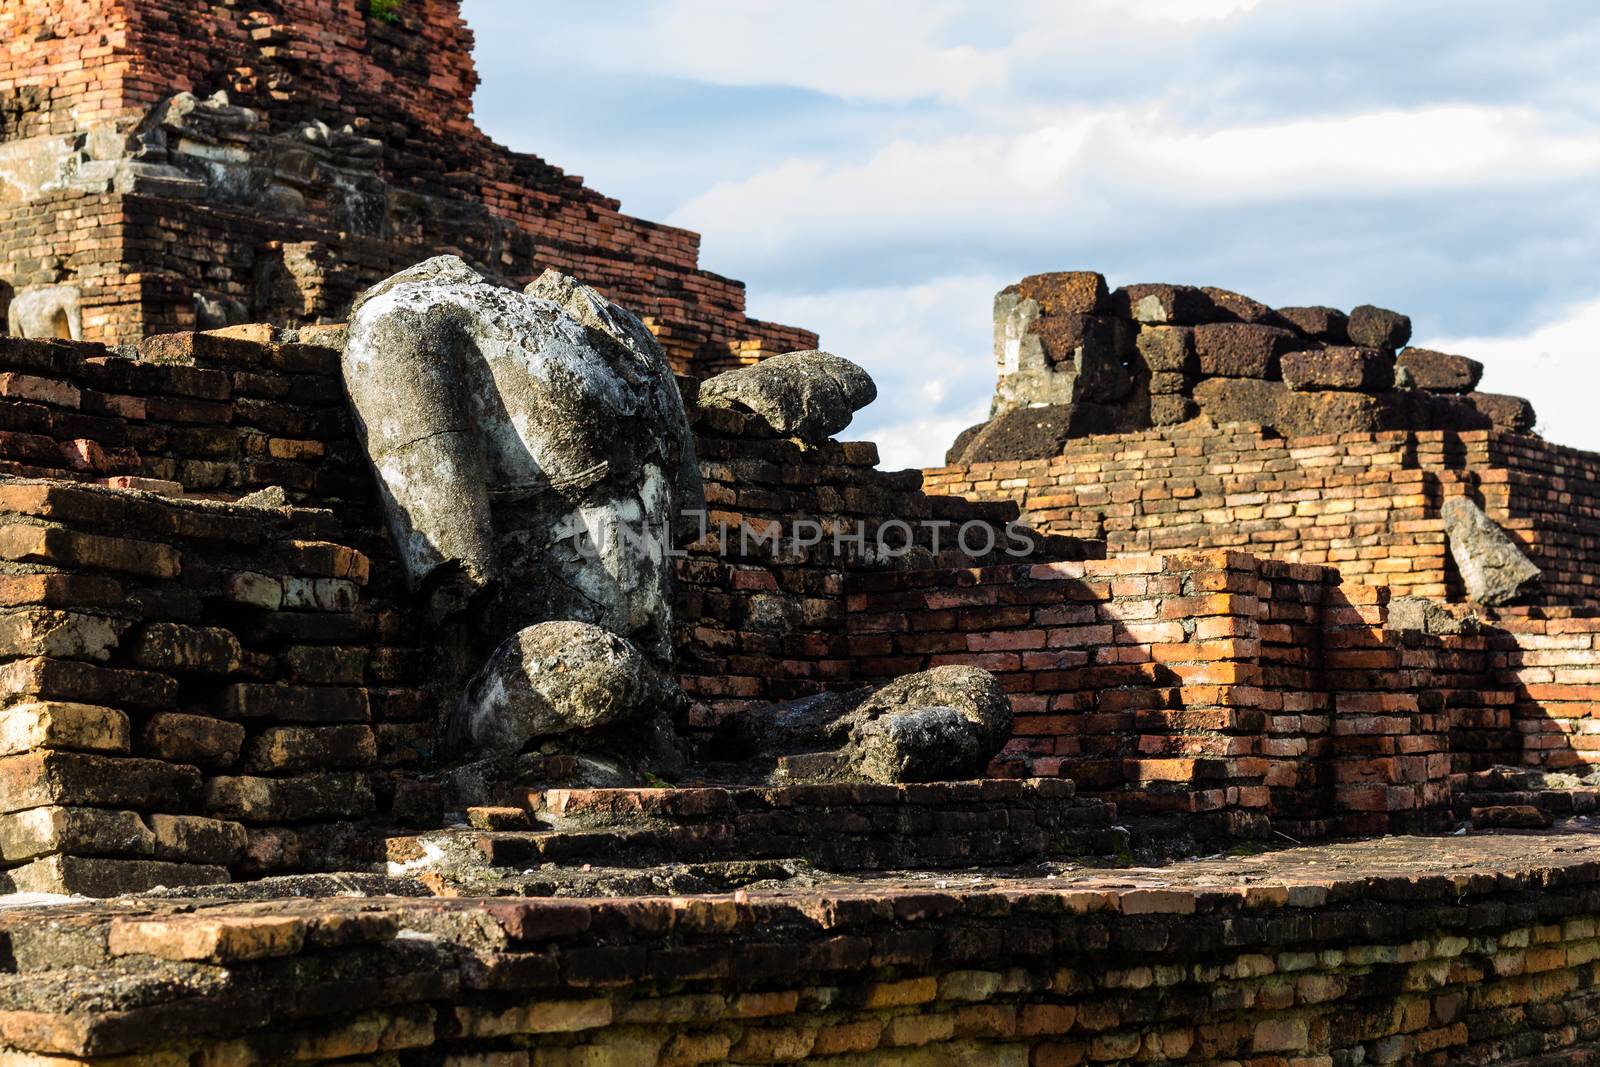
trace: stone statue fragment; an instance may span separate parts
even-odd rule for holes
[[[821,443],[848,427],[855,412],[873,401],[877,397],[876,385],[863,369],[844,358],[820,351],[802,351],[775,356],[757,364],[720,374],[701,383],[698,402],[707,407],[742,407],[760,416],[777,432],[812,443]]]
[[[1509,604],[1524,596],[1535,587],[1541,576],[1540,570],[1487,514],[1467,497],[1455,497],[1445,502],[1441,510],[1450,550],[1462,578],[1468,598],[1475,602],[1490,606]]]
[[[474,746],[499,752],[544,737],[605,726],[662,700],[670,679],[655,673],[671,663],[671,546],[704,500],[690,430],[678,389],[659,345],[638,319],[589,288],[551,271],[520,293],[492,284],[454,256],[426,261],[373,287],[356,301],[343,358],[344,375],[363,443],[378,478],[390,532],[411,586],[438,618],[467,619],[483,666],[462,702],[450,735]],[[572,677],[556,679],[549,672],[570,669]]]

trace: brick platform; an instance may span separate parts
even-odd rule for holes
[[[1044,881],[882,879],[731,896],[574,900],[345,898],[147,901],[0,910],[12,971],[0,980],[0,1054],[15,1064],[167,1064],[393,1062],[505,1065],[763,1063],[799,1060],[844,1065],[1231,1063],[1259,1067],[1293,1064],[1519,1065],[1596,1062],[1596,961],[1600,959],[1600,835],[1579,834],[1429,839],[1403,838],[1140,870],[1068,872]]]

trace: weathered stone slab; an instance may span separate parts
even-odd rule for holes
[[[13,524],[0,527],[0,558],[16,561],[122,572],[150,578],[169,579],[177,577],[180,567],[180,556],[176,549],[164,544],[91,534],[59,527]]]
[[[1284,354],[1281,363],[1283,379],[1290,389],[1300,391],[1333,390],[1368,392],[1386,392],[1394,386],[1395,359],[1391,352],[1378,349],[1339,346]]]
[[[1096,272],[1080,271],[1044,273],[1026,276],[1016,286],[1023,297],[1037,302],[1042,313],[1048,316],[1073,314],[1102,315],[1110,311],[1110,294],[1104,277]]]
[[[0,758],[0,812],[52,805],[76,805],[147,810],[188,806],[199,796],[200,774],[195,768],[146,759],[47,751]]]
[[[55,853],[68,853],[81,856],[150,856],[155,854],[156,836],[136,812],[93,808],[46,806],[0,815],[0,857],[9,862],[20,862]]]
[[[33,702],[0,710],[0,757],[37,750],[56,749],[91,752],[126,753],[130,750],[130,723],[127,715],[117,709],[65,702]]]
[[[1350,339],[1348,332],[1348,315],[1334,308],[1317,306],[1277,308],[1275,314],[1309,338],[1337,345],[1349,344]]]
[[[1202,375],[1241,378],[1274,379],[1279,376],[1279,361],[1284,354],[1304,346],[1304,341],[1291,331],[1271,326],[1243,323],[1215,323],[1194,327],[1194,342],[1199,371]]]
[[[1532,432],[1537,420],[1535,410],[1529,401],[1521,397],[1475,392],[1468,392],[1464,399],[1497,429],[1520,433]]]
[[[224,676],[240,670],[242,652],[237,638],[227,630],[211,627],[200,627],[168,622],[157,622],[144,627],[132,641],[132,657],[135,664],[144,668],[159,671]]]
[[[126,620],[76,612],[36,609],[0,614],[0,647],[14,655],[107,661],[130,625]]]
[[[1193,285],[1137,284],[1118,288],[1110,295],[1113,313],[1142,323],[1172,325],[1194,325],[1221,321],[1227,318],[1203,291]]]
[[[192,764],[204,768],[224,768],[234,765],[246,737],[246,728],[238,722],[206,716],[168,712],[151,715],[140,734],[139,753],[169,762]]]
[[[370,710],[365,690],[357,688],[296,686],[277,684],[240,683],[228,687],[217,713],[234,720],[268,719],[280,722],[317,724],[322,723],[365,722],[370,721]]]
[[[108,897],[147,891],[160,886],[199,886],[229,882],[228,870],[220,866],[168,862],[144,859],[123,859],[54,855],[36,860],[7,872],[16,892],[67,893],[95,897]]]
[[[1222,314],[1239,322],[1277,326],[1288,325],[1273,309],[1257,300],[1236,292],[1218,287],[1206,286],[1200,288]]]
[[[1152,372],[1179,372],[1190,375],[1198,370],[1195,352],[1195,337],[1193,328],[1149,325],[1139,327],[1136,343],[1138,354],[1146,369]]]
[[[228,866],[238,863],[245,853],[247,837],[244,827],[238,823],[190,815],[157,814],[148,815],[149,828],[154,837],[153,854],[159,859]]]
[[[170,960],[218,963],[229,963],[297,955],[304,945],[307,923],[301,918],[289,916],[230,916],[214,918],[198,915],[157,919],[114,920],[110,925],[109,950],[112,956],[148,955]]]
[[[1449,546],[1469,598],[1484,605],[1497,606],[1513,602],[1531,590],[1538,582],[1541,572],[1499,525],[1467,497],[1455,497],[1445,502],[1441,510]]]
[[[206,780],[202,807],[212,816],[255,824],[319,820],[326,821],[363,818],[373,812],[375,801],[366,775],[354,772],[326,772],[319,774],[282,778],[247,776],[221,776]]]
[[[1468,358],[1425,349],[1408,348],[1397,356],[1398,367],[1406,372],[1412,387],[1440,393],[1467,393],[1473,391],[1481,379],[1484,369],[1483,363]]]
[[[239,768],[248,774],[296,772],[317,769],[358,768],[371,766],[378,755],[375,734],[366,724],[320,727],[282,726],[268,728],[250,739]]]
[[[176,700],[177,684],[172,678],[154,672],[105,668],[79,661],[35,657],[9,662],[0,667],[0,697],[33,697],[44,701],[81,703],[141,709],[170,708]]]

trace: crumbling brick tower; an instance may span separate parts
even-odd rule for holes
[[[625,216],[617,203],[536,157],[511,152],[490,140],[470,118],[476,74],[458,0],[404,0],[394,15],[378,17],[360,0],[2,0],[0,15],[0,298],[9,308],[10,333],[123,343],[166,331],[265,321],[284,327],[341,320],[361,288],[429,255],[452,251],[501,281],[522,284],[549,266],[574,274],[644,314],[680,370],[710,371],[776,351],[815,346],[814,334],[745,317],[743,285],[698,269],[698,234]]]

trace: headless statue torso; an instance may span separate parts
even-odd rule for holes
[[[562,619],[592,623],[636,643],[650,658],[665,664],[671,658],[670,546],[684,510],[700,508],[702,495],[687,418],[664,355],[639,320],[594,292],[551,270],[522,293],[492,285],[455,257],[439,257],[397,275],[361,296],[353,313],[344,360],[345,380],[381,490],[392,536],[413,588],[423,592],[453,582],[465,595],[494,590],[478,624],[484,638],[496,643],[535,623]]]

